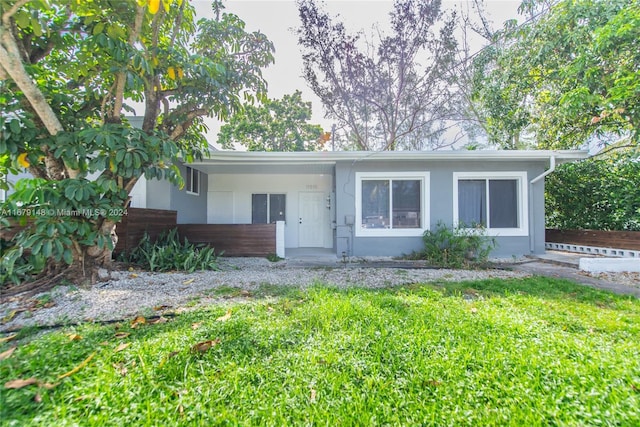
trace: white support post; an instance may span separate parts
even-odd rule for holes
[[[281,258],[285,258],[285,221],[276,221],[276,255]]]

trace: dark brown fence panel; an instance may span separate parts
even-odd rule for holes
[[[609,248],[635,250],[640,250],[640,231],[609,231],[587,230],[566,230],[546,229],[545,241],[551,243],[566,243],[578,245],[591,246]]]
[[[133,208],[127,208],[127,215],[123,216],[121,222],[117,224],[116,229],[118,240],[114,253],[118,254],[124,251],[129,251],[136,247],[146,232],[152,240],[158,237],[163,231],[167,231],[176,227],[177,219],[177,211],[153,209]]]
[[[186,237],[191,243],[203,243],[215,248],[217,254],[224,250],[224,256],[265,256],[272,253],[276,253],[276,224],[178,224],[178,231],[181,238]]]

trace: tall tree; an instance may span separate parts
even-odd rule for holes
[[[487,124],[494,142],[516,148],[518,139],[527,134],[532,135],[540,148],[571,148],[583,146],[591,140],[604,140],[629,135],[632,143],[637,145],[640,134],[640,75],[638,69],[640,62],[640,4],[634,0],[565,0],[553,3],[537,0],[527,0],[522,3],[520,10],[532,16],[524,25],[506,27],[500,43],[486,50],[476,61],[475,100],[490,112]]]
[[[193,7],[185,0],[161,0],[70,2],[51,2],[44,0],[0,0],[0,103],[4,111],[0,118],[0,158],[10,156],[12,168],[25,167],[36,179],[23,181],[3,208],[9,213],[31,213],[34,219],[3,258],[3,268],[8,271],[25,250],[49,260],[52,271],[64,270],[65,263],[75,268],[66,270],[87,274],[110,259],[114,226],[121,218],[131,190],[140,177],[167,179],[180,185],[181,179],[175,161],[179,157],[188,160],[201,156],[209,149],[203,134],[203,117],[210,116],[225,118],[242,107],[242,102],[265,98],[266,88],[260,69],[273,61],[273,46],[263,34],[246,32],[241,18],[224,12],[221,0],[213,1],[215,18],[196,21]],[[123,115],[131,111],[126,102],[145,102],[142,130],[132,128]],[[97,175],[96,179],[88,179],[89,174]]]
[[[226,124],[222,126],[217,140],[225,149],[233,149],[235,144],[240,144],[250,151],[314,151],[322,148],[325,141],[322,126],[307,123],[312,114],[311,102],[304,102],[300,91],[296,91],[290,95],[284,95],[282,99],[269,99],[259,106],[248,106],[234,114]]]
[[[339,127],[344,127],[354,148],[365,150],[383,150],[437,148],[442,145],[441,136],[450,112],[450,90],[449,71],[455,59],[456,43],[453,36],[454,18],[444,18],[439,1],[396,0],[389,16],[390,34],[386,36],[381,27],[374,28],[375,36],[368,40],[360,33],[349,33],[344,24],[320,9],[314,0],[297,0],[301,24],[297,31],[304,61],[304,78],[323,103],[327,116],[338,121]]]

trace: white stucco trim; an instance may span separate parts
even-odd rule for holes
[[[515,171],[511,172],[453,172],[453,221],[454,227],[458,226],[459,209],[458,202],[458,180],[479,179],[483,180],[498,179],[513,179],[518,181],[518,221],[519,227],[515,228],[486,228],[487,235],[496,237],[501,236],[529,236],[529,202],[527,172],[521,171]],[[487,199],[490,194],[487,193]]]
[[[423,171],[418,171],[414,172],[356,172],[355,177],[355,237],[397,237],[422,236],[425,231],[429,229],[430,221],[430,173]],[[420,207],[421,211],[421,216],[420,220],[421,228],[411,228],[367,229],[362,227],[362,181],[367,179],[394,180],[420,180],[422,188],[421,201]],[[391,191],[389,196],[392,197]]]

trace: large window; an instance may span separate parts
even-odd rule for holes
[[[481,173],[462,172],[454,174],[454,223],[471,227],[481,225],[487,228],[488,234],[505,236],[528,235],[528,227],[526,211],[527,199],[526,172],[509,172]]]
[[[427,172],[408,173],[356,173],[356,236],[420,236],[429,224],[427,207],[428,193],[428,182],[429,176]]]
[[[186,169],[186,179],[185,186],[187,194],[199,195],[200,191],[200,180],[199,171],[187,166]]]
[[[274,223],[277,221],[286,221],[286,194],[252,194],[252,223],[255,224]]]

